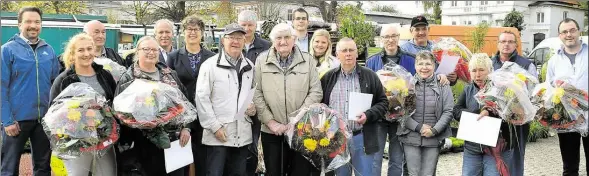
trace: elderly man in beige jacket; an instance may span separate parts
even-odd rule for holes
[[[320,171],[316,168],[299,153],[291,149],[285,139],[284,133],[287,129],[286,125],[288,122],[287,115],[305,106],[320,102],[322,98],[322,91],[318,76],[318,73],[315,67],[317,63],[311,55],[302,51],[294,44],[296,39],[295,32],[291,25],[282,23],[276,25],[271,31],[270,36],[273,45],[269,50],[260,54],[256,60],[255,69],[255,79],[258,83],[255,94],[254,101],[261,123],[262,121],[261,137],[263,148],[265,164],[267,170],[266,175],[284,175],[288,173],[290,175],[319,175]]]

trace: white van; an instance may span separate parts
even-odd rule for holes
[[[551,56],[559,49],[561,48],[563,44],[559,37],[553,37],[545,39],[536,46],[528,56],[529,59],[533,61],[534,65],[536,65],[539,70],[541,67],[549,58]],[[581,36],[580,39],[583,43],[587,44],[588,42],[588,36]]]

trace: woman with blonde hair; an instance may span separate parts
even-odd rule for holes
[[[319,76],[320,77],[330,69],[338,67],[340,64],[339,60],[335,57],[331,55],[332,51],[332,47],[331,36],[328,31],[324,29],[319,30],[315,31],[311,39],[311,48],[310,53],[317,61],[317,65]]]
[[[462,175],[467,176],[500,175],[507,175],[513,163],[513,154],[514,144],[510,137],[515,134],[510,131],[507,122],[503,121],[501,125],[498,141],[496,147],[492,147],[472,142],[466,141],[464,147],[463,164]],[[484,107],[476,101],[474,97],[476,93],[490,84],[488,77],[493,70],[492,62],[486,53],[478,53],[473,55],[469,63],[469,71],[471,75],[472,82],[467,85],[459,97],[454,108],[454,118],[460,120],[463,111],[472,113],[479,114]],[[500,118],[497,114],[489,114],[489,116],[496,118]],[[484,113],[488,114],[486,110],[482,110]]]
[[[108,101],[112,103],[116,86],[116,83],[111,74],[100,65],[93,62],[95,57],[94,52],[95,46],[92,37],[85,33],[81,33],[72,37],[69,41],[66,47],[62,58],[64,63],[65,69],[55,80],[51,88],[50,95],[51,102],[67,87],[73,83],[80,82],[88,84],[97,92],[105,96]],[[74,159],[70,159],[64,160],[64,162],[68,175],[87,175],[91,171],[93,175],[104,176],[109,176],[116,175],[115,152],[112,146],[103,157],[98,158],[94,155],[90,153],[85,153]]]

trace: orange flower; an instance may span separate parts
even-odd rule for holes
[[[560,115],[556,113],[552,115],[552,118],[555,120],[559,120],[560,119]]]
[[[578,108],[578,103],[579,103],[577,99],[573,98],[572,98],[571,102],[571,106],[574,108]]]

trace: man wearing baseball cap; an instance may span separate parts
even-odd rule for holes
[[[249,116],[255,115],[255,107],[252,102],[245,102],[249,94],[253,93],[252,89],[254,86],[253,63],[248,59],[244,57],[242,53],[245,43],[245,30],[235,22],[226,26],[221,43],[220,52],[204,62],[200,69],[200,74],[197,81],[199,84],[196,88],[196,103],[200,122],[204,130],[203,131],[202,143],[207,147],[206,166],[206,175],[211,176],[234,175],[243,175],[246,171],[246,160],[249,153],[248,147],[252,142],[252,135],[251,120]],[[237,114],[239,109],[248,108],[244,114]]]
[[[413,39],[405,43],[401,46],[400,46],[403,50],[407,52],[415,55],[418,51],[425,50],[432,51],[434,42],[428,40],[429,32],[429,24],[425,16],[417,16],[413,18],[412,18],[410,31],[413,37]]]

